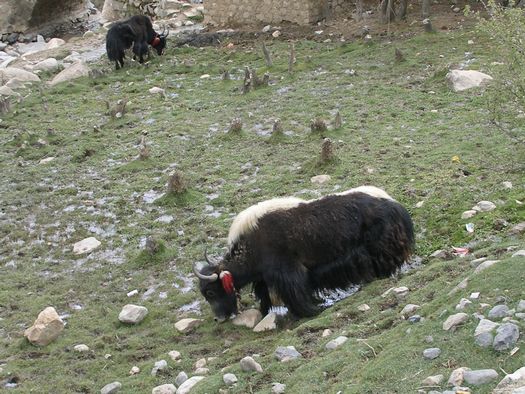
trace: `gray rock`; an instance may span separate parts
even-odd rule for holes
[[[254,328],[262,319],[262,315],[260,311],[256,309],[249,309],[244,311],[233,319],[232,323],[237,326],[244,326],[250,328]]]
[[[525,250],[520,250],[516,251],[516,252],[512,254],[512,257],[524,257],[525,255]]]
[[[61,72],[54,77],[49,83],[50,86],[54,86],[61,83],[82,77],[88,77],[90,70],[86,63],[82,61],[78,61]]]
[[[157,386],[152,389],[152,394],[175,394],[177,389],[176,390],[176,386],[172,384],[162,384],[164,385]]]
[[[466,210],[468,211],[464,211],[461,216],[461,219],[467,219],[471,218],[477,214],[477,211],[475,210]]]
[[[48,71],[54,71],[58,69],[59,65],[58,61],[54,58],[49,58],[39,62],[35,65],[33,66],[33,70]]]
[[[502,351],[510,349],[515,345],[519,337],[519,329],[517,325],[513,323],[504,323],[496,330],[497,334],[494,339],[493,348],[497,351]]]
[[[405,316],[409,316],[413,314],[416,310],[420,308],[420,306],[416,304],[408,304],[400,311],[401,315]]]
[[[225,384],[229,386],[234,384],[237,383],[238,379],[237,378],[234,374],[230,373],[227,373],[223,375],[223,380]]]
[[[348,339],[346,336],[340,336],[335,339],[328,342],[325,346],[325,347],[327,350],[331,350],[335,349],[345,343]]]
[[[520,300],[516,309],[517,312],[525,312],[525,300]]]
[[[433,252],[429,257],[434,258],[436,258],[444,260],[448,260],[451,258],[451,254],[448,251],[439,249]]]
[[[276,383],[272,383],[272,388],[271,393],[274,394],[281,394],[285,393],[286,385],[284,384],[279,383],[275,382]]]
[[[89,253],[100,246],[102,242],[98,241],[95,237],[89,237],[77,242],[73,245],[73,252],[76,254],[80,254]]]
[[[104,386],[100,391],[101,394],[113,394],[118,392],[122,386],[123,385],[119,382],[118,381],[111,383]]]
[[[470,368],[462,367],[455,369],[451,374],[449,378],[448,383],[450,386],[460,386],[463,382],[464,378],[464,374],[466,371],[470,371]]]
[[[481,319],[477,326],[475,330],[474,335],[477,336],[483,333],[489,333],[491,332],[499,326],[499,323],[492,322],[491,320],[485,319]]]
[[[428,360],[432,360],[436,358],[441,354],[441,350],[438,348],[428,348],[423,351],[423,357]]]
[[[505,376],[498,384],[494,390],[492,394],[507,394],[511,393],[513,394],[517,394],[516,390],[520,389],[525,388],[525,366],[512,373]]]
[[[205,378],[202,376],[195,376],[187,380],[177,389],[176,394],[188,394],[193,387],[199,382]]]
[[[512,235],[517,235],[521,234],[525,232],[525,222],[521,222],[516,225],[509,230],[509,233]]]
[[[498,378],[498,374],[495,370],[491,369],[484,369],[482,370],[477,370],[465,371],[463,375],[465,381],[469,384],[476,385],[480,385],[488,383]]]
[[[168,365],[166,361],[164,360],[160,360],[156,362],[155,363],[151,373],[152,376],[156,376],[159,371],[162,371],[167,369],[168,367]]]
[[[471,70],[451,70],[446,76],[446,77],[452,88],[456,92],[457,92],[480,86],[485,82],[493,79],[492,77],[486,74],[477,71]]]
[[[186,319],[182,319],[176,323],[175,324],[175,328],[180,332],[185,333],[190,331],[197,326],[203,321],[202,319],[188,318],[184,318]]]
[[[195,375],[200,375],[198,376],[207,375],[209,372],[209,368],[208,368],[200,367],[202,368],[197,368],[194,372]]]
[[[475,342],[477,345],[485,348],[490,347],[493,343],[494,337],[492,333],[488,332],[485,332],[475,336]]]
[[[429,335],[430,336],[426,336],[424,340],[427,343],[433,343],[434,339],[433,336]]]
[[[444,376],[440,374],[441,375],[436,375],[427,377],[427,378],[422,381],[422,385],[435,386],[439,386],[444,379]]]
[[[519,313],[517,313],[513,316],[515,317],[522,320],[525,320],[525,313],[521,312]]]
[[[174,383],[175,383],[175,385],[179,387],[180,386],[187,380],[188,380],[188,375],[183,371],[181,371],[177,376]]]
[[[458,310],[463,310],[467,308],[468,306],[472,305],[472,301],[468,300],[470,299],[462,298],[458,304],[456,305],[455,309]]]
[[[448,331],[453,330],[458,326],[464,323],[468,320],[469,316],[465,313],[459,313],[449,316],[443,324],[443,330],[444,330]]]
[[[276,350],[274,354],[277,359],[282,362],[285,362],[297,359],[298,358],[302,357],[301,353],[300,353],[296,350],[294,346],[289,346],[285,347],[280,346]]]
[[[508,306],[504,305],[497,305],[491,309],[488,314],[488,317],[491,319],[503,318],[504,317],[509,316],[509,310]]]
[[[253,331],[256,332],[261,332],[269,330],[273,330],[277,327],[276,323],[277,317],[276,313],[272,312],[270,312],[254,327]]]
[[[408,320],[409,322],[414,324],[415,323],[421,322],[422,318],[421,316],[416,314],[417,315],[414,315],[408,318]]]
[[[500,260],[487,260],[485,261],[479,265],[478,265],[474,271],[475,275],[476,274],[500,262]]]
[[[130,324],[136,324],[141,322],[145,318],[148,313],[148,309],[145,307],[132,304],[128,304],[123,307],[118,317],[119,321]]]
[[[260,364],[255,361],[252,357],[248,356],[243,358],[240,362],[241,369],[246,372],[250,371],[263,372],[263,370]]]

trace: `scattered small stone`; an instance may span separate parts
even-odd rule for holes
[[[496,209],[496,205],[492,202],[488,201],[479,201],[472,209],[474,210],[484,212],[492,211],[492,210]]]
[[[138,294],[139,293],[137,289],[133,290],[127,293],[127,297],[131,297]]]
[[[479,385],[488,383],[497,378],[499,374],[495,370],[491,369],[485,369],[481,370],[477,370],[465,371],[463,375],[464,379],[468,384]]]
[[[466,210],[468,211],[464,211],[461,216],[461,219],[469,219],[476,215],[477,213],[477,211],[475,210]]]
[[[140,368],[137,366],[133,366],[130,371],[129,374],[132,375],[136,375],[140,373]]]
[[[155,363],[151,373],[152,376],[156,376],[159,371],[163,371],[167,369],[168,367],[168,365],[166,361],[164,360],[160,360],[156,362]]]
[[[525,300],[520,300],[516,309],[517,312],[525,312]]]
[[[459,386],[463,383],[464,377],[464,373],[471,370],[469,369],[471,368],[462,367],[454,370],[451,374],[448,381],[448,384],[452,386]]]
[[[400,311],[401,315],[405,316],[413,314],[416,310],[420,308],[420,306],[416,304],[408,304]]]
[[[202,359],[197,360],[194,366],[195,369],[202,368],[204,368],[207,364],[207,362],[205,358],[200,358]]]
[[[164,385],[157,386],[152,389],[152,394],[175,394],[177,391],[176,386],[172,384],[162,384]]]
[[[73,252],[76,254],[81,254],[88,253],[92,251],[102,244],[100,243],[102,242],[98,241],[95,237],[89,237],[87,238],[82,240],[78,242],[73,245]]]
[[[416,314],[408,318],[408,322],[413,323],[411,324],[419,323],[423,319],[420,315]]]
[[[177,389],[176,394],[188,394],[193,387],[194,386],[199,382],[205,378],[202,376],[194,376],[185,381],[181,386]]]
[[[429,386],[439,386],[444,379],[444,375],[439,374],[441,375],[436,375],[427,377],[427,378],[422,381],[422,385]]]
[[[449,331],[454,329],[468,320],[468,315],[465,313],[458,313],[453,315],[449,316],[443,324],[443,330]]]
[[[521,222],[510,229],[509,232],[512,235],[517,235],[521,234],[525,232],[525,222]]]
[[[323,184],[328,183],[331,179],[330,175],[316,175],[318,176],[314,176],[310,179],[311,183],[316,184],[322,185]]]
[[[476,274],[486,269],[495,264],[500,262],[500,260],[487,260],[485,261],[479,265],[478,265],[474,271],[475,275]]]
[[[325,346],[325,347],[327,350],[331,350],[335,349],[340,346],[344,344],[348,339],[346,336],[340,336],[335,339],[328,342]]]
[[[480,295],[480,292],[474,292],[470,294],[469,298],[472,299],[476,300],[479,299]]]
[[[276,350],[274,354],[277,359],[282,362],[287,362],[302,357],[301,353],[300,353],[296,350],[294,346],[289,346],[285,347],[280,346]]]
[[[260,311],[256,309],[249,309],[244,311],[240,314],[235,317],[232,321],[233,324],[237,326],[243,326],[253,329],[262,319],[262,315]]]
[[[83,352],[88,352],[90,350],[88,346],[84,344],[78,344],[80,345],[75,345],[73,349],[78,352],[82,353]]]
[[[428,348],[423,351],[423,357],[428,360],[432,360],[436,358],[441,354],[441,350],[438,348]]]
[[[152,94],[160,94],[161,96],[165,96],[165,94],[166,94],[164,89],[157,87],[153,87],[149,89],[149,93]]]
[[[507,189],[512,189],[513,187],[513,186],[512,182],[508,181],[504,181],[503,183],[502,181],[502,186]]]
[[[271,393],[274,394],[281,394],[285,393],[286,386],[287,385],[276,382],[272,383],[272,388]]]
[[[104,386],[100,391],[101,394],[113,394],[118,392],[122,386],[123,385],[119,382],[118,381],[111,383]]]
[[[362,312],[365,312],[371,309],[369,305],[365,304],[362,304],[358,306],[357,309]]]
[[[199,376],[206,375],[209,373],[209,368],[205,368],[203,367],[201,368],[197,368],[194,372],[194,374]]]
[[[458,310],[463,310],[467,308],[468,306],[472,305],[472,301],[469,300],[465,298],[462,298],[458,304],[456,305],[455,309]]]
[[[322,335],[322,337],[327,337],[331,335],[332,335],[332,330],[328,329],[324,329],[326,330],[323,330]]]
[[[493,348],[497,351],[502,351],[512,349],[516,343],[519,337],[519,329],[517,325],[513,323],[505,323],[496,329],[497,334],[494,339]]]
[[[181,357],[181,353],[178,351],[173,350],[173,351],[168,352],[168,354],[173,361],[176,361],[180,359]]]
[[[63,321],[53,307],[47,307],[40,313],[32,326],[25,330],[24,335],[32,344],[40,346],[45,346],[55,340],[63,330],[65,325]]]
[[[277,327],[276,323],[277,315],[275,312],[270,312],[254,327],[253,331],[256,332],[261,332],[269,330],[273,330]]]
[[[132,304],[126,304],[122,309],[118,317],[119,321],[124,323],[135,324],[139,323],[145,318],[148,313],[148,309],[145,307]]]
[[[230,373],[228,373],[223,375],[223,380],[225,384],[229,386],[234,384],[237,383],[238,379],[237,378],[234,374]]]
[[[175,385],[179,387],[186,381],[188,380],[188,375],[183,371],[181,371],[177,376],[175,379]]]
[[[260,364],[255,361],[252,357],[248,356],[243,358],[240,362],[241,369],[246,372],[250,371],[263,372],[263,370]]]
[[[186,319],[182,319],[176,323],[175,324],[175,328],[180,332],[185,333],[190,331],[197,326],[203,321],[202,319],[188,318],[184,318]]]
[[[502,318],[508,316],[509,316],[509,309],[507,305],[497,305],[491,309],[488,314],[489,319],[495,319]]]
[[[472,88],[481,86],[485,81],[489,81],[493,79],[492,77],[486,74],[477,71],[471,70],[451,70],[446,77],[455,92],[461,91]]]
[[[404,298],[408,293],[409,291],[408,287],[402,286],[403,287],[399,287],[395,288],[392,290],[396,296],[396,297],[400,298]]]
[[[271,25],[267,25],[263,27],[262,32],[264,32],[265,33],[270,31],[271,27]]]
[[[272,33],[272,37],[277,38],[281,35],[281,32],[278,30],[277,30]]]

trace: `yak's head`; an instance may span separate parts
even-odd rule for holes
[[[218,263],[210,261],[205,252],[205,257],[208,264],[200,269],[193,265],[194,272],[199,279],[199,286],[202,294],[210,305],[215,316],[214,320],[218,322],[223,322],[231,316],[237,314],[238,310],[237,303],[237,297],[234,285],[232,274],[228,271],[221,269]]]
[[[158,55],[162,55],[167,43],[167,38],[169,34],[169,29],[166,33],[164,28],[163,27],[163,32],[159,34],[160,33],[155,33],[155,37],[153,39],[150,44],[156,51]]]

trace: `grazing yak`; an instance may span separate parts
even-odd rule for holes
[[[152,46],[156,50],[158,55],[162,55],[164,48],[165,50],[167,37],[169,33],[164,33],[164,31],[160,34],[154,31],[151,20],[147,16],[141,15],[137,15],[125,20],[114,23],[109,30],[106,37],[106,49],[108,57],[110,61],[115,61],[116,69],[124,66],[125,51],[133,45],[134,58],[138,57],[140,63],[144,63],[144,56],[149,55],[149,49],[148,44]]]
[[[412,219],[406,209],[381,189],[370,186],[362,186],[347,191],[308,201],[297,198],[276,198],[253,205],[237,215],[231,226],[228,237],[228,250],[221,261],[211,262],[205,252],[207,264],[200,269],[194,264],[194,272],[200,280],[200,291],[209,303],[217,321],[221,322],[237,312],[237,296],[240,289],[251,283],[264,316],[279,299],[297,318],[317,315],[321,311],[319,293],[324,290],[345,288],[352,284],[364,283],[393,274],[410,256],[414,247],[414,235]]]

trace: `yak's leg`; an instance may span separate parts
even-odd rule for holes
[[[263,316],[267,315],[272,305],[268,289],[265,282],[261,281],[254,284],[254,292],[256,297],[260,302],[260,310]]]
[[[291,313],[299,317],[307,317],[317,315],[320,311],[319,303],[320,301],[315,295],[315,291],[311,286],[306,268],[302,267],[285,269],[286,265],[282,264],[283,270],[278,272],[272,272],[268,273],[269,277],[266,281],[271,289],[270,290],[274,289],[277,294]]]

